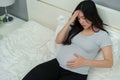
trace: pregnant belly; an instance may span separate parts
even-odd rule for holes
[[[74,53],[75,53],[84,57],[85,56],[81,55],[86,53],[78,47],[73,45],[68,45],[70,46],[63,46],[60,50],[57,55],[57,59],[60,65],[62,66],[66,66],[67,62],[67,61],[72,60],[76,58],[74,55]]]

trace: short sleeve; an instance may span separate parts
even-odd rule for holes
[[[100,41],[100,48],[104,48],[103,47],[112,45],[112,42],[108,33],[104,32],[101,36]]]

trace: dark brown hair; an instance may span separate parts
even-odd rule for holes
[[[85,18],[91,21],[92,23],[92,28],[94,32],[93,26],[96,26],[97,28],[107,32],[104,28],[103,26],[103,22],[98,13],[95,3],[91,0],[85,0],[81,2],[80,2],[73,12],[73,13],[77,10],[81,10],[83,13]],[[71,44],[71,39],[77,34],[83,30],[83,28],[79,22],[77,18],[76,18],[73,25],[71,25],[71,30],[70,30],[68,35],[66,39],[63,43],[63,45],[67,45]]]

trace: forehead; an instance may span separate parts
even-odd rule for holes
[[[84,17],[84,15],[82,11],[80,9],[79,15],[78,13],[78,17]]]

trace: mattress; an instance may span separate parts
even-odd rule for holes
[[[50,40],[54,33],[53,31],[48,28],[41,25],[34,21],[29,21],[27,22],[20,27],[22,28],[20,28],[3,38],[4,39],[0,41],[0,80],[21,80],[29,71],[30,70],[37,65],[48,60],[53,58],[54,56],[50,54],[50,52],[48,50],[47,44],[49,40]]]
[[[22,79],[31,69],[37,65],[47,61],[51,59],[55,58],[56,55],[55,48],[56,50],[58,46],[61,47],[61,45],[57,45],[57,47],[54,42],[56,35],[60,30],[63,25],[59,24],[56,30],[57,31],[52,31],[52,30],[40,24],[35,21],[29,21],[25,23],[19,28],[10,34],[5,37],[1,40],[0,41],[0,80],[22,80]],[[120,39],[118,36],[119,34],[114,33],[114,34],[111,32],[111,38],[114,43],[114,48],[115,46],[114,53],[115,51],[114,60],[115,64],[114,64],[113,68],[91,68],[88,75],[88,80],[119,80],[120,76],[120,53],[119,48],[120,48],[118,44],[120,43]],[[100,55],[95,59],[100,59],[103,57]],[[109,30],[111,31],[113,30]]]

